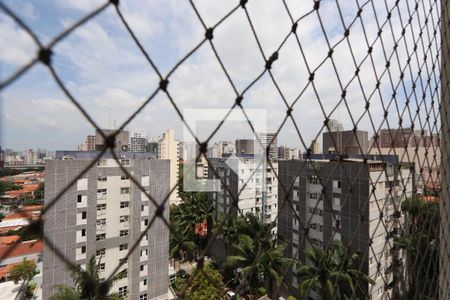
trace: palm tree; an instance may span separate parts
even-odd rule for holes
[[[27,283],[28,281],[32,280],[35,275],[39,273],[39,272],[36,268],[36,263],[32,260],[27,260],[25,257],[21,263],[16,265],[11,269],[10,273],[10,277],[16,284],[20,281],[24,281]]]
[[[170,246],[170,253],[172,258],[179,258],[179,269],[180,267],[181,261],[184,257],[183,253],[187,252],[188,253],[192,253],[196,246],[195,242],[192,239],[192,234],[188,228],[183,226],[180,222],[172,222],[170,226],[171,226],[170,233],[170,238],[169,242]]]
[[[125,270],[113,276],[109,281],[100,281],[99,274],[101,258],[96,263],[96,257],[92,256],[88,262],[85,270],[80,269],[82,268],[72,269],[71,276],[75,286],[74,288],[62,285],[57,286],[58,290],[56,294],[50,299],[55,300],[71,299],[72,300],[98,300],[102,299],[115,300],[119,300],[123,297],[116,293],[109,293],[115,281],[121,278]]]
[[[363,284],[374,283],[366,274],[358,270],[356,264],[359,259],[359,254],[351,251],[344,247],[340,241],[334,241],[330,249],[325,250],[315,247],[305,249],[305,254],[306,258],[309,263],[305,265],[300,265],[297,271],[297,275],[300,280],[299,289],[302,296],[305,296],[306,292],[313,288],[318,288],[320,296],[324,299],[341,299],[354,298],[357,292],[364,294],[366,293]]]
[[[225,266],[229,267],[235,270],[240,269],[239,278],[240,276],[240,287],[247,285],[250,287],[250,293],[254,295],[258,294],[258,288],[267,284],[269,296],[272,296],[274,284],[280,286],[282,278],[280,274],[291,261],[291,259],[284,257],[284,252],[287,244],[282,243],[278,243],[273,235],[270,234],[274,224],[266,224],[256,217],[249,217],[250,225],[255,230],[245,229],[254,236],[244,234],[240,234],[238,238],[238,244],[234,243],[233,248],[234,255],[228,256],[225,262]]]

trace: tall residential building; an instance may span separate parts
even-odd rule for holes
[[[133,152],[147,152],[147,148],[148,144],[147,140],[147,136],[145,133],[139,132],[130,132],[129,139],[128,151]]]
[[[168,159],[170,162],[170,188],[171,190],[177,185],[179,176],[179,165],[180,153],[178,143],[175,139],[174,134],[174,129],[168,129],[162,136],[158,144],[158,159]],[[170,204],[178,204],[181,200],[178,192],[178,188],[175,188],[170,196]]]
[[[311,143],[311,146],[312,154],[321,154],[322,152],[321,146],[319,142],[317,140],[313,140]]]
[[[129,133],[128,131],[120,130],[118,134],[115,137],[115,144],[114,151],[118,151],[119,152],[124,151],[128,151],[129,139]],[[109,136],[117,131],[115,129],[96,129],[95,140],[95,150],[97,151],[101,151],[106,148],[105,147],[105,143],[104,139],[100,133],[100,130],[104,133],[105,136]]]
[[[331,154],[335,153],[340,154],[367,154],[368,148],[369,148],[368,143],[368,132],[359,130],[355,131],[350,130],[348,131],[342,131],[324,132],[322,136],[323,138],[323,154]]]
[[[88,135],[85,140],[78,148],[79,151],[95,151],[95,135]]]
[[[210,147],[208,154],[208,157],[215,158],[220,158],[223,156],[229,156],[235,154],[236,154],[236,143],[232,141],[221,141],[214,143],[214,145]]]
[[[325,127],[326,132],[337,132],[344,131],[344,127],[343,126],[338,120],[334,119],[330,119],[328,123],[328,127]]]
[[[377,135],[375,135],[373,139],[375,148],[401,148],[415,144],[415,135],[414,131],[410,128],[404,128],[402,129],[381,129]]]
[[[275,173],[277,170],[277,162],[272,162],[273,169],[268,164],[260,163],[257,159],[253,158],[234,156],[228,158],[218,159],[210,159],[211,164],[210,168],[214,168],[222,180],[227,183],[228,190],[221,186],[219,191],[208,193],[215,207],[215,212],[217,217],[220,213],[227,213],[231,210],[235,213],[249,213],[260,214],[267,222],[276,221],[278,200],[278,182]],[[209,179],[216,179],[215,173],[210,170],[209,175]],[[233,200],[239,195],[237,206],[233,204]],[[239,194],[240,189],[244,190]]]
[[[267,147],[269,146],[268,153],[268,158],[271,159],[276,159],[278,154],[278,151],[277,136],[275,132],[268,132],[264,133],[260,132],[261,133],[257,133],[259,139],[261,143],[261,144],[256,140],[255,139],[255,143],[257,143],[258,153],[265,153]]]
[[[293,159],[299,159],[299,149],[297,148],[292,148],[285,146],[281,146],[279,147],[278,148],[278,156],[277,154],[278,159],[282,159],[286,160]]]
[[[238,156],[247,155],[251,155],[251,156],[255,155],[255,150],[257,151],[255,148],[255,143],[256,141],[252,139],[237,139],[235,143],[236,147],[236,155]]]
[[[30,149],[26,151],[25,156],[25,164],[30,165],[34,165],[38,163],[38,156],[36,151],[32,149]]]
[[[120,279],[114,283],[111,290],[130,299],[167,299],[168,287],[169,231],[161,219],[156,218],[139,244],[126,259],[128,252],[148,225],[155,213],[157,208],[118,166],[115,160],[106,155],[92,167],[51,206],[45,214],[44,233],[49,240],[65,259],[83,268],[88,260],[95,255],[100,262],[100,278],[107,278],[120,263],[124,262],[119,271],[124,271]],[[132,153],[120,153],[122,164],[152,197],[158,205],[162,203],[169,192],[169,160],[132,159]],[[70,160],[54,160],[46,162],[46,183],[45,187],[46,205],[89,165],[92,160],[74,157]],[[51,247],[45,245],[43,255],[43,299],[50,299],[58,285],[74,285],[65,261],[60,258]],[[169,203],[165,202],[163,216],[167,221],[169,217]]]
[[[288,241],[286,256],[298,259],[303,263],[310,264],[303,253],[306,247],[328,248],[333,240],[341,240],[345,246],[349,246],[360,253],[359,269],[376,282],[362,287],[371,299],[397,299],[401,284],[393,278],[406,273],[404,250],[394,249],[394,238],[404,223],[404,219],[399,208],[404,200],[412,195],[414,179],[413,165],[402,163],[398,164],[395,156],[386,157],[391,163],[370,160],[364,163],[362,159],[345,159],[339,162],[326,160],[310,161],[291,160],[278,162],[280,186],[293,186],[293,190],[287,194],[279,187],[279,201],[278,234]],[[294,270],[288,270],[287,280],[291,285],[291,293],[298,292],[298,283]],[[309,297],[319,299],[318,294],[312,289]]]

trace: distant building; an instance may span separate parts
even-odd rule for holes
[[[170,191],[177,185],[179,176],[179,168],[180,152],[178,144],[178,141],[175,140],[175,134],[174,129],[168,129],[163,135],[158,144],[158,159],[166,159],[170,160]],[[171,193],[170,198],[170,204],[178,204],[181,200],[178,192],[178,188],[174,188],[176,189]]]
[[[237,139],[235,144],[236,146],[236,154],[237,156],[246,155],[254,155],[255,153],[255,140],[251,139]]]
[[[124,151],[128,151],[129,139],[129,132],[127,131],[121,130],[115,137],[115,146],[113,150],[117,152]],[[98,129],[96,130],[95,139],[95,150],[97,151],[101,151],[105,148],[105,144],[104,139],[101,134],[100,131],[101,130],[104,134],[107,137],[116,132],[117,131],[113,129]]]
[[[285,146],[282,146],[278,147],[278,156],[277,154],[278,159],[286,160],[293,159],[299,159],[299,149],[297,148],[292,148]]]
[[[311,143],[311,146],[312,154],[321,154],[322,152],[321,146],[319,142],[317,140],[313,140]]]
[[[218,141],[220,142],[216,142],[213,146],[211,146],[208,152],[208,157],[215,158],[221,158],[224,156],[228,156],[234,154],[236,154],[236,146],[235,142],[229,141]]]
[[[361,286],[372,299],[398,299],[400,284],[395,278],[406,271],[404,252],[394,248],[394,239],[404,224],[400,209],[402,202],[412,195],[414,188],[414,174],[411,170],[411,164],[396,163],[392,164],[381,161],[369,161],[364,163],[362,159],[345,159],[341,161],[320,160],[316,161],[306,161],[294,160],[278,162],[279,176],[278,202],[280,209],[278,217],[278,234],[288,241],[286,255],[307,264],[304,253],[305,248],[316,247],[322,249],[328,248],[333,240],[341,240],[345,246],[349,246],[361,253],[360,270],[376,282],[372,285],[368,284]],[[292,293],[297,294],[299,281],[290,269],[286,277]],[[313,299],[321,299],[315,290],[311,290],[309,297]],[[281,186],[292,186],[293,190],[288,195]],[[398,161],[395,156],[392,161]],[[382,228],[379,220],[383,221]]]
[[[278,183],[276,176],[278,166],[276,162],[272,162],[272,167],[267,164],[261,164],[254,158],[247,157],[231,156],[231,157],[219,159],[210,159],[211,164],[210,168],[214,168],[219,175],[221,179],[227,182],[227,189],[222,187],[219,192],[210,192],[209,196],[215,207],[215,213],[217,217],[222,213],[228,213],[241,214],[251,213],[259,215],[267,222],[275,221],[277,216],[278,211],[277,207]],[[217,178],[214,172],[210,169],[209,176],[210,180]],[[245,190],[239,193],[245,186]],[[236,203],[233,202],[237,199]]]
[[[78,148],[79,151],[94,151],[96,143],[95,144],[96,138],[95,140],[95,135],[88,135],[85,140]]]
[[[334,119],[330,119],[328,123],[328,127],[325,127],[326,132],[337,132],[344,131],[344,127],[343,126],[338,120]]]
[[[266,156],[270,159],[276,159],[278,154],[278,151],[277,136],[275,132],[269,132],[263,133],[259,132],[257,134],[261,144],[256,140],[255,139],[255,143],[257,143],[258,153],[265,153],[267,147],[269,146],[268,152],[268,156]]]
[[[146,134],[141,132],[130,132],[129,141],[129,146],[128,151],[133,152],[147,152],[148,140],[147,142],[148,139]]]
[[[30,149],[26,151],[25,156],[25,164],[30,165],[36,165],[38,163],[38,159],[37,152],[32,149]]]
[[[368,149],[368,131],[363,131],[357,130],[356,132],[349,130],[350,131],[345,131],[323,132],[323,154],[333,153],[342,154],[363,154],[367,153]]]
[[[83,267],[92,256],[101,257],[99,278],[107,278],[119,264],[124,263],[118,270],[122,275],[112,286],[111,291],[120,295],[125,299],[168,299],[169,230],[158,217],[147,230],[157,208],[118,166],[117,162],[111,158],[102,158],[93,166],[46,211],[44,226],[45,235],[58,251],[63,254],[65,259]],[[157,205],[162,204],[169,192],[169,182],[170,162],[166,160],[121,158],[121,162],[146,191],[150,194]],[[80,159],[75,157],[71,160],[53,160],[46,163],[46,183],[45,187],[46,205],[64,189],[69,181],[76,177],[91,163],[91,159]],[[50,299],[57,285],[74,285],[65,261],[58,256],[52,248],[45,245],[43,255],[43,270],[42,295],[43,299]],[[146,229],[146,234],[129,256],[127,255],[134,243]],[[165,201],[163,217],[167,221],[169,217],[169,202]]]
[[[381,129],[377,135],[375,135],[373,139],[374,143],[374,148],[404,148],[405,146],[414,145],[416,141],[415,138],[416,137],[414,131],[410,128],[404,128],[402,129]]]

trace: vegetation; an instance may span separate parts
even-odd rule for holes
[[[211,264],[207,263],[204,266],[202,271],[197,272],[190,283],[188,288],[186,288],[187,283],[185,279],[178,278],[174,286],[175,290],[180,293],[186,289],[186,290],[183,299],[197,300],[200,299],[221,299],[223,294],[224,288],[223,277],[218,270],[214,268]]]
[[[39,272],[36,267],[36,263],[32,260],[28,260],[24,258],[23,262],[13,267],[10,272],[10,277],[16,284],[20,281],[24,281],[28,283],[31,279],[32,280],[35,275],[39,273]]]
[[[201,192],[181,192],[182,203],[177,206],[171,207],[170,218],[170,226],[171,230],[170,243],[170,251],[172,258],[184,259],[189,258],[191,259],[197,256],[201,249],[205,248],[207,237],[196,233],[196,228],[201,224],[208,224],[211,222],[213,214],[213,208],[206,194]]]
[[[22,189],[22,187],[13,183],[8,181],[4,181],[0,180],[0,195],[2,195],[6,193],[8,191],[14,190],[18,190]]]
[[[280,287],[282,279],[281,274],[291,261],[291,259],[284,257],[286,243],[280,243],[272,233],[275,223],[265,223],[260,217],[253,214],[246,214],[245,217],[240,216],[231,220],[226,220],[224,227],[214,229],[218,236],[224,239],[229,239],[232,235],[234,240],[229,240],[231,246],[231,253],[224,262],[224,268],[232,271],[236,278],[235,282],[238,293],[247,293],[251,296],[259,296],[266,291],[272,296],[275,286]]]
[[[41,182],[40,184],[39,182],[39,186],[38,188],[35,192],[35,198],[38,199],[44,199],[45,182]]]
[[[312,289],[316,290],[323,299],[346,299],[367,298],[366,285],[374,282],[368,276],[359,270],[357,263],[359,259],[359,254],[345,248],[340,241],[334,241],[330,249],[325,250],[315,247],[305,249],[305,254],[308,264],[299,265],[297,275],[300,280],[299,289],[303,298]]]
[[[9,230],[6,235],[17,235],[21,237],[22,241],[37,240],[41,240],[43,237],[43,222],[39,222],[37,223],[33,223],[30,225],[22,227],[16,230]]]
[[[27,199],[22,202],[23,207],[24,206],[35,205],[42,205],[44,204],[44,200],[41,198],[37,199]]]
[[[102,299],[115,300],[119,300],[123,297],[116,293],[109,293],[115,281],[117,281],[123,275],[122,272],[115,275],[108,281],[102,281],[99,277],[99,273],[101,258],[97,262],[95,256],[92,256],[86,265],[86,270],[79,269],[81,268],[71,270],[71,276],[75,286],[74,288],[69,286],[61,285],[57,286],[57,290],[56,294],[52,296],[51,300],[98,300]]]
[[[437,296],[436,291],[438,290],[439,258],[439,204],[425,201],[418,197],[405,200],[402,204],[402,210],[405,215],[405,227],[402,233],[395,240],[395,246],[401,249],[405,249],[407,254],[406,267],[407,271],[410,275],[409,280],[406,284],[408,288],[406,298],[434,298]]]

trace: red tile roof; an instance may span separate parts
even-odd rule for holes
[[[43,251],[43,241],[41,240],[39,241],[28,241],[19,243],[14,245],[6,246],[0,246],[0,260],[19,256],[23,256],[33,254],[39,253]]]
[[[17,235],[12,235],[10,236],[0,236],[0,245],[9,245],[13,243],[19,239],[21,237]]]
[[[19,209],[22,211],[39,211],[43,209],[44,207],[44,205],[27,205],[29,206],[24,206],[21,208]]]
[[[17,212],[5,216],[3,219],[4,220],[22,219],[28,219],[32,217],[32,214],[29,212]]]

